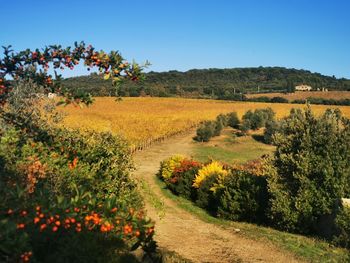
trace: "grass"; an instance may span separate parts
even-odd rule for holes
[[[240,230],[239,234],[251,239],[260,240],[260,241],[269,242],[278,247],[296,255],[299,258],[311,262],[349,262],[350,258],[349,251],[341,248],[335,247],[324,241],[310,237],[279,231],[271,228],[242,222],[234,222],[213,217],[204,210],[196,206],[190,201],[181,197],[174,195],[159,178],[155,177],[155,180],[157,184],[161,189],[164,196],[174,201],[178,206],[186,211],[191,213],[200,219],[205,222],[215,224],[230,230],[238,229]]]
[[[142,180],[142,182],[140,179],[140,184],[145,198],[147,198],[154,207],[155,208],[160,219],[164,217],[165,216],[164,203],[151,189],[151,188],[148,183]]]
[[[206,143],[195,143],[194,150],[194,158],[202,162],[205,162],[211,159],[218,160],[228,163],[236,162],[241,163],[247,162],[249,160],[256,159],[265,154],[272,154],[275,148],[273,146],[264,144],[257,139],[262,132],[258,132],[250,136],[235,137],[233,129],[229,128],[225,128],[222,133],[221,136],[212,138],[212,140]]]

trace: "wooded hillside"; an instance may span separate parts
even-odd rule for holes
[[[177,71],[159,72],[150,72],[145,74],[145,80],[137,83],[129,82],[122,84],[120,91],[120,96],[142,96],[147,95],[165,97],[171,96],[213,98],[226,99],[235,99],[239,94],[292,91],[295,85],[304,84],[312,86],[313,90],[325,88],[329,90],[350,90],[350,80],[342,78],[338,79],[333,76],[327,76],[305,70],[289,69],[281,67],[260,67],[256,68],[209,69],[194,69],[184,72]],[[90,92],[92,95],[101,96],[113,95],[114,91],[111,82],[105,81],[95,73],[93,73],[88,76],[83,76],[65,79],[63,83],[66,88],[76,88]]]

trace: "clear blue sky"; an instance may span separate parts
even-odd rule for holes
[[[1,27],[0,32],[0,45],[11,45],[17,50],[40,47],[51,44],[72,45],[75,40],[83,40],[99,49],[108,50],[118,50],[129,60],[134,59],[138,62],[148,60],[153,64],[148,70],[165,71],[174,69],[183,71],[193,68],[218,68],[272,66],[282,66],[291,68],[306,69],[324,74],[350,78],[350,1],[346,0],[222,0],[179,0],[87,1],[78,1],[0,0]],[[84,74],[82,69],[68,73],[70,75]]]

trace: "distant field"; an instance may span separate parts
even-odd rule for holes
[[[299,91],[299,92],[285,94],[283,93],[268,93],[252,94],[248,94],[247,97],[249,98],[253,98],[265,96],[270,98],[275,97],[282,97],[287,99],[290,101],[298,99],[305,99],[309,97],[321,98],[328,99],[340,100],[341,99],[350,99],[350,91],[330,91],[326,92],[318,91],[307,91],[303,92]]]
[[[98,97],[93,105],[82,109],[71,105],[59,108],[68,114],[63,122],[65,126],[73,128],[90,129],[101,131],[110,131],[116,134],[120,134],[126,138],[132,145],[137,145],[146,141],[169,136],[176,133],[190,129],[196,125],[201,121],[215,118],[218,114],[236,111],[240,117],[249,109],[253,109],[270,107],[277,113],[277,117],[280,118],[287,115],[291,108],[303,108],[305,105],[285,104],[257,103],[251,102],[236,102],[174,98],[123,98],[121,102],[116,102],[114,98],[106,97]],[[336,108],[336,106],[313,105],[312,107],[316,113],[321,113],[327,108]],[[350,117],[350,107],[342,106],[338,106],[346,116]]]

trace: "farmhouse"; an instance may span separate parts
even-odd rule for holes
[[[304,85],[299,85],[295,86],[295,90],[298,91],[311,91],[312,87],[307,85],[302,84]]]

